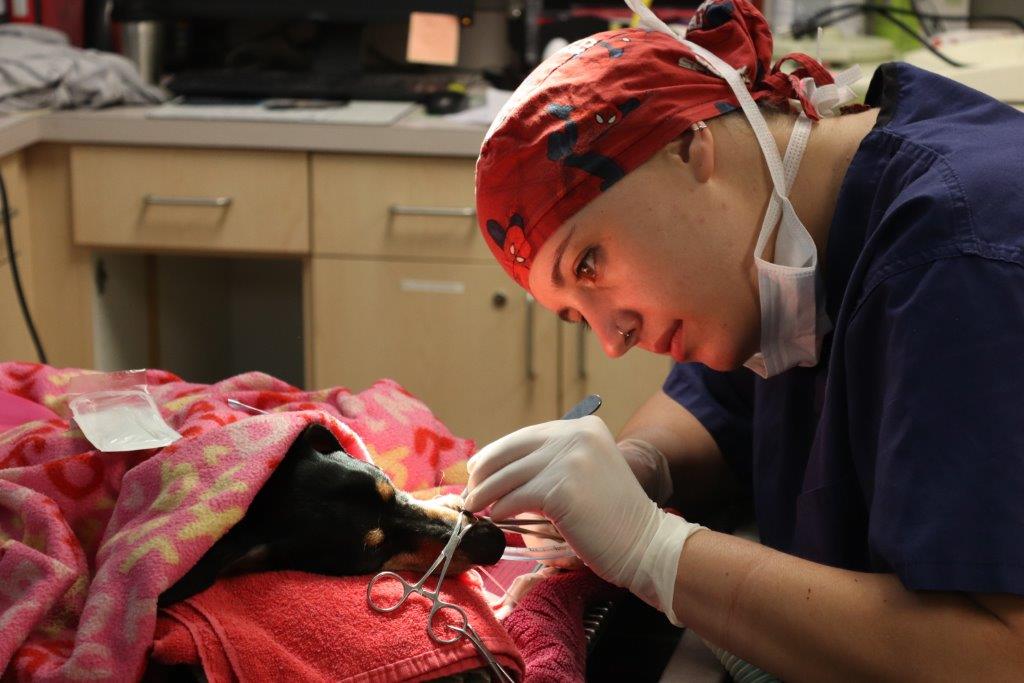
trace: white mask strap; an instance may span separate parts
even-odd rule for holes
[[[840,107],[856,99],[856,95],[851,86],[861,79],[862,73],[859,65],[854,65],[835,75],[834,83],[818,86],[811,77],[804,78],[801,82],[809,100],[816,110],[824,116],[836,115]]]
[[[649,30],[661,32],[680,40],[680,36],[654,14],[654,12],[640,0],[625,0],[625,4],[639,17],[639,26]]]
[[[692,49],[699,61],[705,62],[704,66],[725,80],[731,87],[756,137],[764,155],[775,190],[781,196],[785,196],[784,180],[782,164],[777,146],[764,118],[739,74],[734,68],[706,49],[696,44],[683,40],[684,44]]]
[[[752,127],[765,156],[776,192],[781,196],[788,196],[788,183],[785,191],[781,191],[782,185],[782,171],[777,148],[760,112],[738,72],[716,55],[701,46],[686,40],[661,20],[640,0],[625,0],[625,4],[640,18],[640,26],[648,29],[669,35],[690,48],[701,60],[702,64],[729,84]],[[810,101],[817,111],[825,115],[832,114],[841,106],[857,98],[851,86],[862,78],[860,67],[855,65],[837,74],[834,83],[820,86],[815,84],[813,78],[805,78],[802,82]]]
[[[763,254],[768,241],[775,232],[774,229],[779,220],[782,209],[783,201],[788,202],[788,193],[792,188],[804,152],[812,129],[812,121],[802,113],[797,119],[793,127],[783,163],[784,169],[786,196],[780,197],[774,192],[771,198],[762,223],[754,251],[754,256],[760,258]],[[787,254],[781,254],[777,247],[774,259],[776,263],[794,266],[799,264],[786,262],[791,260]]]
[[[785,196],[784,178],[782,164],[778,149],[765,121],[737,70],[713,53],[698,45],[682,38],[663,22],[640,0],[625,0],[626,5],[639,16],[641,27],[667,34],[691,49],[701,64],[712,72],[725,80],[733,91],[752,128],[765,157],[775,190],[781,196]]]

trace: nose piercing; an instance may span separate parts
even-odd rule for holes
[[[633,332],[632,330],[628,331],[624,331],[620,328],[616,328],[620,335],[622,335],[624,342],[628,343],[631,336],[632,336]]]

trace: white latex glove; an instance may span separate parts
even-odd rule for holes
[[[664,613],[678,625],[672,606],[678,562],[686,538],[702,527],[661,511],[644,491],[616,446],[613,437],[600,417],[590,416],[574,420],[559,420],[521,429],[482,448],[468,463],[470,473],[465,508],[475,513],[493,504],[491,516],[504,519],[523,512],[538,512],[548,517],[581,559],[603,579],[628,589]]]
[[[649,497],[660,505],[665,505],[673,493],[673,486],[667,460],[658,448],[643,439],[629,438],[621,441],[617,444],[619,449],[633,473]]]

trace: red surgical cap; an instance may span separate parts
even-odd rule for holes
[[[738,102],[727,82],[703,68],[691,49],[665,33],[634,28],[599,33],[564,47],[537,67],[516,90],[485,136],[476,167],[476,201],[480,228],[495,257],[514,280],[527,289],[532,259],[546,239],[585,205],[696,123],[738,109]],[[828,71],[807,55],[789,54],[771,68],[772,38],[764,17],[746,0],[706,0],[696,12],[687,29],[686,39],[711,51],[739,72],[754,100],[787,107],[790,99],[798,100],[808,117],[819,118],[800,80],[810,76],[818,86],[834,82]],[[793,73],[783,73],[779,67],[789,59],[799,66]]]

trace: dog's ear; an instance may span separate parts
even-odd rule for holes
[[[326,427],[320,424],[312,424],[303,431],[299,438],[305,441],[308,446],[322,454],[326,454],[339,451],[344,452],[343,448],[333,433]]]

